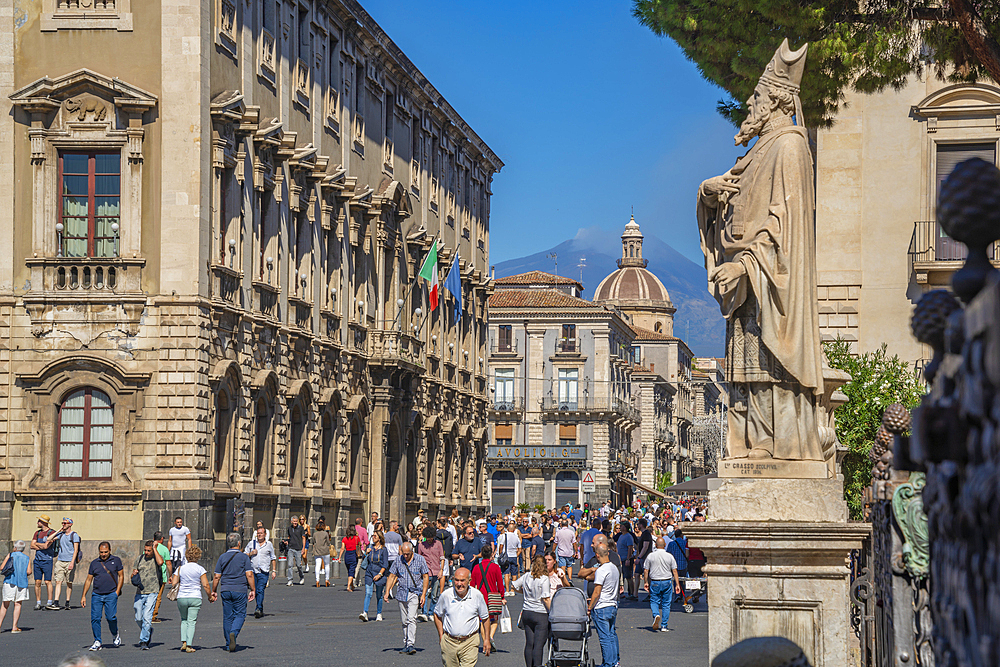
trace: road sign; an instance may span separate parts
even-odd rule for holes
[[[596,491],[596,484],[593,470],[584,470],[582,480],[582,492],[587,493],[592,493]]]

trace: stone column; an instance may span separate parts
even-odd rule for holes
[[[703,568],[709,580],[709,659],[743,639],[760,636],[783,636],[800,645],[813,667],[846,667],[848,663],[849,607],[850,573],[847,564],[850,551],[861,547],[862,540],[870,531],[870,524],[848,523],[841,479],[771,479],[729,478],[710,494],[711,520],[683,525],[691,545],[704,550],[708,564]]]
[[[368,512],[377,511],[380,517],[384,515],[389,503],[388,495],[391,490],[386,488],[387,458],[386,440],[391,416],[389,403],[392,397],[387,378],[384,384],[377,385],[373,391],[373,408],[370,421],[371,429],[369,434],[370,452],[369,462],[370,470],[369,503]]]

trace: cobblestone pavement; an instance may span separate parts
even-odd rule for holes
[[[264,619],[254,619],[251,608],[234,655],[223,650],[221,601],[210,605],[206,599],[198,620],[194,654],[179,652],[179,623],[176,603],[164,599],[160,613],[163,622],[154,625],[150,651],[137,650],[138,631],[131,608],[135,590],[126,582],[119,604],[118,619],[124,646],[111,648],[106,621],[102,624],[106,648],[95,654],[110,667],[122,665],[230,664],[245,667],[260,665],[301,665],[311,667],[328,664],[429,667],[442,664],[433,623],[417,623],[417,655],[401,655],[402,637],[397,603],[391,599],[384,607],[384,622],[363,623],[357,618],[364,600],[364,591],[347,592],[344,579],[329,588],[316,589],[311,572],[304,586],[286,587],[283,576],[266,591]],[[637,665],[707,666],[707,608],[703,599],[692,614],[685,614],[676,603],[670,616],[671,633],[651,633],[651,615],[644,593],[640,602],[625,601],[617,615],[622,667]],[[4,664],[23,664],[35,667],[55,665],[70,652],[85,652],[91,643],[90,608],[81,609],[76,591],[73,609],[66,611],[34,611],[26,605],[21,618],[22,634],[11,635],[9,611],[0,634],[0,652]],[[524,633],[516,628],[512,634],[498,635],[500,651],[488,657],[480,656],[480,667],[520,667],[523,663]],[[514,619],[522,605],[520,596],[507,598]],[[596,633],[592,636],[591,655],[599,666],[600,651]]]

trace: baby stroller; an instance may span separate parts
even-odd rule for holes
[[[546,664],[550,667],[594,667],[587,649],[587,640],[590,635],[590,622],[587,609],[588,601],[584,592],[576,587],[561,588],[552,596],[549,611],[549,620],[550,628]]]

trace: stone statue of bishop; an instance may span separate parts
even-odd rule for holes
[[[726,349],[726,377],[730,384],[727,459],[824,461],[816,407],[824,393],[816,288],[813,166],[798,95],[808,44],[793,52],[785,39],[768,64],[747,104],[750,111],[734,140],[744,146],[757,137],[751,149],[725,174],[704,181],[699,188],[697,215],[709,286],[727,320]]]

